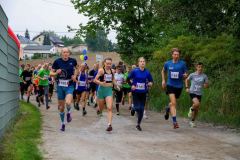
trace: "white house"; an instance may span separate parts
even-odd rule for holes
[[[41,54],[42,57],[48,58],[50,54],[55,54],[56,52],[56,48],[54,46],[48,45],[41,45],[33,46],[29,45],[23,48],[23,52],[26,58],[27,57],[31,59],[34,54]]]
[[[88,46],[85,44],[77,44],[79,45],[74,45],[69,47],[69,48],[73,54],[81,54],[83,50],[88,50]]]

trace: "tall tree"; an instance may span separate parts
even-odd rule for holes
[[[25,38],[26,38],[30,40],[30,37],[28,29],[26,29],[25,34]]]
[[[51,40],[50,42],[49,34],[47,32],[44,36],[43,46],[44,45],[51,45]]]
[[[86,33],[86,37],[85,41],[88,46],[90,50],[95,51],[109,51],[109,42],[110,42],[107,38],[107,33],[103,30],[97,30],[96,33],[94,33],[90,32]]]

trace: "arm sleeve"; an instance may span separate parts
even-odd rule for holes
[[[187,79],[189,80],[193,80],[192,79],[193,74],[191,73],[188,77]]]
[[[208,77],[205,75],[204,81],[205,83],[209,83]]]
[[[165,64],[164,62],[164,66],[163,69],[164,67],[164,71],[167,71],[168,67],[167,61]]]
[[[55,60],[52,66],[52,68],[56,70],[59,69],[58,63],[57,60]]]
[[[151,74],[148,70],[148,74],[147,78],[149,82],[153,82],[153,79]]]

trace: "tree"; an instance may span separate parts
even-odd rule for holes
[[[25,34],[25,38],[26,38],[30,40],[30,37],[28,29],[26,29]]]
[[[47,32],[44,36],[43,46],[44,45],[51,45],[51,40],[50,42],[49,34]]]
[[[66,36],[62,36],[64,37],[61,37],[61,39],[64,43],[64,46],[68,46],[72,45],[83,44],[84,43],[81,37],[77,36],[73,37],[75,38],[70,38]]]
[[[223,33],[232,34],[237,38],[240,37],[240,4],[239,0],[158,0],[102,0],[98,1],[88,0],[71,0],[78,12],[83,14],[89,17],[89,21],[86,26],[80,25],[81,28],[78,33],[83,34],[100,29],[106,29],[107,32],[110,29],[115,29],[117,32],[117,37],[119,50],[118,52],[128,59],[129,55],[133,57],[145,56],[147,58],[151,58],[153,52],[157,49],[166,45],[168,41],[180,35],[195,35],[200,36],[215,37]]]
[[[85,41],[88,46],[90,50],[95,51],[109,51],[109,47],[111,40],[110,42],[107,38],[107,33],[103,30],[97,30],[96,33],[89,32],[86,34],[86,38]]]

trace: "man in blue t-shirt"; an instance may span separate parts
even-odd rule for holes
[[[70,58],[70,52],[68,48],[63,48],[61,54],[61,58],[56,59],[52,65],[53,73],[50,74],[53,75],[57,76],[56,79],[57,85],[58,105],[59,105],[60,115],[61,123],[62,121],[61,131],[65,131],[65,126],[64,122],[65,112],[64,113],[65,106],[65,102],[68,111],[67,116],[67,122],[71,122],[72,119],[70,114],[72,99],[73,101],[73,96],[74,86],[73,81],[76,81],[76,76],[74,73],[76,65],[77,67],[77,63],[76,59]]]
[[[166,92],[169,96],[170,102],[167,108],[166,109],[165,119],[167,120],[169,117],[169,112],[171,112],[173,123],[173,125],[174,129],[179,128],[179,126],[176,119],[176,112],[177,100],[180,96],[182,91],[183,85],[183,81],[186,77],[187,79],[187,69],[186,65],[184,61],[180,60],[180,50],[177,48],[173,48],[171,52],[172,54],[172,60],[166,61],[162,70],[162,88],[167,90],[166,91]],[[165,77],[165,73],[167,73],[167,83],[166,85]]]

